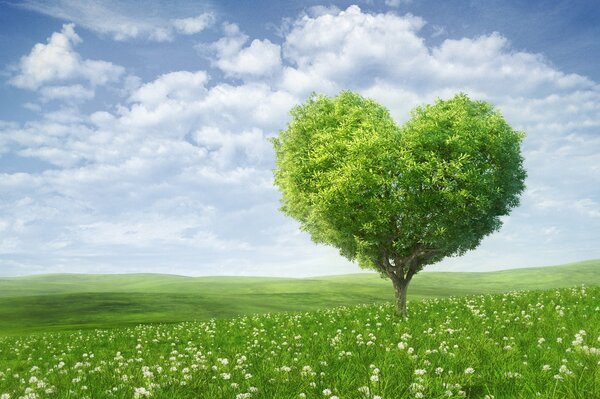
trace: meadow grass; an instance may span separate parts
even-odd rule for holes
[[[242,315],[282,311],[308,311],[344,305],[387,303],[393,300],[392,283],[372,273],[302,279],[251,277],[191,277],[147,274],[115,275],[50,275],[13,278],[0,278],[0,335],[94,328],[131,326],[142,323],[160,322],[164,323],[234,317]],[[486,293],[499,293],[513,290],[540,289],[566,287],[584,283],[588,285],[600,285],[600,260],[596,260],[561,266],[520,269],[486,273],[464,273],[420,272],[409,286],[409,299],[414,300],[427,298]]]
[[[39,334],[19,337],[0,337],[0,394],[2,399],[31,398],[290,398],[361,399],[430,398],[600,398],[600,287],[572,288],[430,299],[409,302],[410,319],[403,320],[396,316],[391,304],[344,307],[301,313],[276,313],[200,322],[146,325],[127,328]]]

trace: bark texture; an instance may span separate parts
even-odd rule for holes
[[[407,290],[410,279],[405,278],[401,278],[396,275],[392,273],[389,276],[392,281],[395,292],[396,304],[396,310],[399,315],[404,318],[408,318],[407,307]]]
[[[393,286],[394,284],[396,303],[395,301],[397,314],[404,318],[408,317],[406,300],[407,296],[407,291],[408,283],[395,283],[394,281]]]

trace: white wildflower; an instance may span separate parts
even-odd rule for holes
[[[563,365],[560,366],[559,371],[560,374],[571,375],[573,374],[573,372],[567,368],[567,366],[563,364]]]
[[[150,397],[151,396],[151,392],[149,391],[144,387],[140,387],[138,388],[134,388],[134,398]]]

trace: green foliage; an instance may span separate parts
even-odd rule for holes
[[[282,194],[282,211],[300,222],[301,228],[309,233],[314,241],[335,246],[349,260],[357,260],[362,267],[385,271],[383,258],[401,263],[413,260],[414,272],[447,256],[460,255],[478,245],[483,237],[500,228],[502,216],[518,205],[526,174],[519,149],[524,133],[513,130],[490,104],[471,100],[462,93],[451,99],[415,109],[410,120],[402,128],[396,125],[385,108],[373,101],[351,92],[343,92],[335,98],[315,95],[291,111],[293,120],[273,141],[276,153],[275,182]]]

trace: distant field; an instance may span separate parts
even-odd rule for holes
[[[0,334],[23,334],[34,332],[100,327],[116,327],[155,322],[172,322],[226,318],[240,315],[281,311],[306,311],[344,305],[387,302],[393,299],[391,283],[375,274],[360,274],[301,279],[249,277],[201,277],[197,278],[168,275],[144,274],[110,275],[81,275],[65,274],[7,278],[0,278]],[[560,288],[583,284],[600,286],[600,259],[572,264],[550,267],[519,269],[485,273],[423,272],[416,276],[409,289],[409,300],[483,293],[498,293],[515,290]]]

